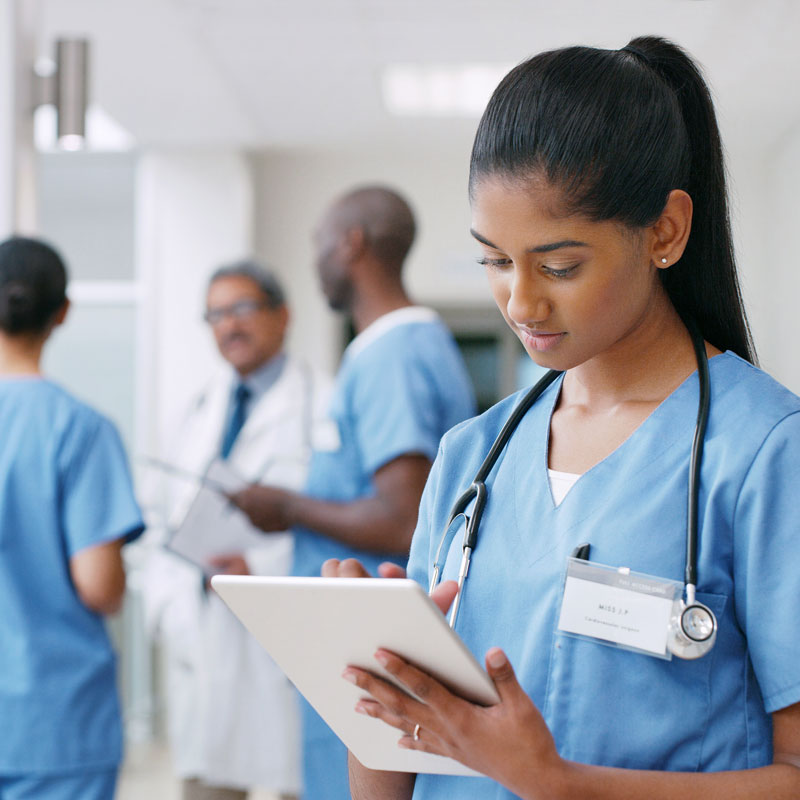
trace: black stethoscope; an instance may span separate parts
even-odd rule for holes
[[[698,367],[699,387],[698,412],[693,441],[689,470],[689,479],[686,557],[684,581],[684,596],[677,601],[669,623],[667,647],[673,655],[686,659],[694,659],[705,655],[713,646],[717,631],[717,620],[711,609],[696,600],[698,535],[698,503],[700,483],[700,471],[710,403],[710,383],[707,353],[703,339],[695,329],[690,327]],[[440,560],[444,543],[450,540],[448,534],[457,519],[463,518],[465,523],[461,562],[458,575],[458,591],[454,600],[449,620],[450,627],[455,627],[472,554],[477,543],[477,536],[487,497],[486,479],[524,416],[546,389],[562,374],[558,371],[550,370],[531,388],[515,408],[491,447],[468,489],[456,500],[441,538],[435,557],[429,594],[438,584],[443,565]],[[466,509],[475,500],[471,516],[467,516]]]

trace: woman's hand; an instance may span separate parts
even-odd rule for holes
[[[330,559],[323,563],[321,571],[322,577],[330,577],[365,578],[372,577],[360,562],[355,559]],[[458,588],[455,581],[450,580],[442,582],[435,588],[431,598],[441,611],[446,614],[456,596]],[[389,579],[406,577],[406,570],[393,562],[384,562],[379,565],[378,570],[380,577]]]
[[[372,696],[359,701],[355,710],[379,719],[403,732],[398,746],[450,757],[494,779],[521,796],[540,798],[549,797],[564,763],[559,757],[552,737],[540,713],[517,681],[513,670],[502,650],[493,647],[486,655],[486,667],[500,697],[500,702],[490,707],[479,706],[457,697],[432,677],[385,650],[378,650],[375,655],[377,661],[420,700],[413,699],[390,684],[362,669],[348,667],[342,675]],[[530,794],[530,786],[537,786],[536,794]]]
[[[361,577],[368,578],[372,576],[358,560],[352,558],[341,560],[334,558],[324,561],[321,570],[321,577]],[[406,578],[406,569],[393,562],[383,562],[378,567],[379,577],[388,578]]]

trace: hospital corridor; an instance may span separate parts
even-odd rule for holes
[[[800,279],[796,264],[800,171],[800,4],[792,0],[528,0],[0,0],[0,800],[412,800],[545,798],[800,798],[800,571],[795,563],[800,521],[795,499],[800,472]]]

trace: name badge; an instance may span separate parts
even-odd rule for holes
[[[679,600],[683,587],[679,582],[633,572],[626,568],[616,568],[570,557],[568,565],[558,625],[559,630],[576,637],[590,639],[599,643],[620,647],[670,660],[672,655],[667,650],[668,625],[673,612],[673,604]]]

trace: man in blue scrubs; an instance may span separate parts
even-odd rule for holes
[[[336,201],[323,218],[315,234],[318,273],[330,307],[350,314],[357,334],[345,352],[337,380],[327,429],[317,434],[305,493],[294,493],[266,486],[248,488],[233,499],[264,531],[295,529],[294,575],[318,576],[324,560],[356,558],[375,574],[379,563],[389,558],[405,565],[423,488],[443,433],[474,413],[474,394],[464,365],[452,336],[433,310],[413,305],[402,283],[402,267],[415,235],[414,217],[406,201],[389,188],[370,186],[353,190]],[[319,800],[350,798],[346,749],[309,705],[303,703],[304,797]]]

